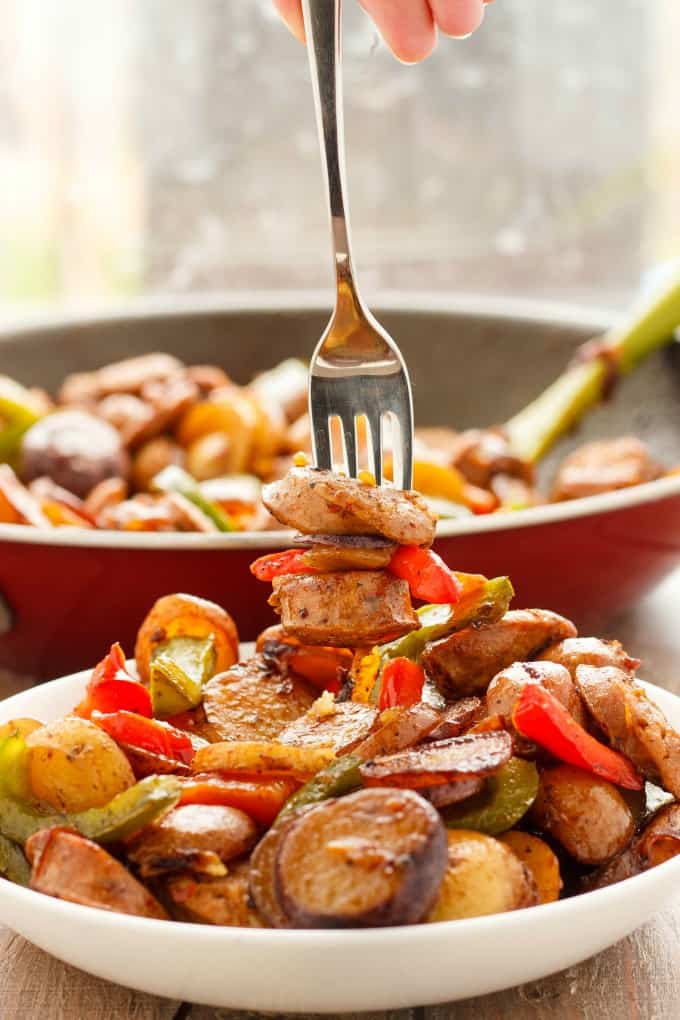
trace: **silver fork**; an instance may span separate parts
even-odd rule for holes
[[[310,367],[309,406],[315,463],[318,467],[333,469],[332,420],[339,419],[343,440],[344,471],[353,478],[359,473],[357,419],[365,418],[371,468],[378,485],[382,483],[387,430],[391,436],[394,485],[402,489],[411,488],[413,469],[413,412],[410,380],[403,357],[394,341],[372,315],[359,294],[353,271],[346,200],[341,63],[341,0],[302,0],[319,140],[326,183],[336,275],[337,293],[334,313],[314,353]]]

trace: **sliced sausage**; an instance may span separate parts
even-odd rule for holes
[[[330,695],[325,695],[331,701],[326,712],[320,705],[323,699],[318,699],[307,713],[288,725],[279,735],[278,739],[281,743],[299,746],[330,747],[339,755],[348,752],[368,736],[378,719],[378,710],[374,706],[352,702],[335,703]]]
[[[199,878],[185,874],[169,876],[164,887],[168,904],[177,919],[191,922],[223,926],[252,928],[263,927],[263,922],[251,903],[248,884],[249,868],[248,861],[231,868],[226,876],[215,878]]]
[[[663,475],[663,468],[655,461],[646,445],[633,435],[590,442],[573,451],[560,465],[553,486],[551,497],[552,501],[563,501],[629,487],[653,480]]]
[[[323,470],[308,468],[293,468],[284,478],[265,486],[262,493],[263,503],[279,522],[305,533],[318,534],[374,534],[381,535],[399,544],[429,546],[434,539],[436,519],[422,498],[415,492],[398,490],[384,486],[372,486]]]
[[[275,891],[293,927],[367,927],[416,923],[424,918],[433,903],[446,870],[447,844],[444,827],[436,810],[418,795],[405,790],[363,790],[340,799],[329,801],[297,818],[281,839],[275,863]]]
[[[569,672],[564,666],[551,662],[516,662],[496,675],[489,685],[486,698],[488,715],[499,715],[509,722],[518,699],[525,685],[535,685],[542,686],[560,702],[581,726],[585,720],[585,712],[583,704]]]
[[[481,792],[485,785],[485,779],[475,776],[458,780],[454,782],[426,788],[419,789],[419,794],[427,799],[435,808],[440,809],[457,803]]]
[[[407,583],[381,571],[348,571],[328,574],[283,576],[274,579],[270,602],[280,614],[284,631],[305,643],[348,647],[369,646],[392,640],[419,628],[419,620],[412,606]]]
[[[477,694],[485,690],[493,676],[514,662],[532,659],[548,645],[565,638],[576,636],[576,628],[569,620],[545,609],[510,610],[496,623],[478,627],[469,627],[429,645],[423,656],[423,664],[433,680],[447,696],[460,698],[465,695]]]
[[[277,928],[286,928],[291,926],[290,921],[279,900],[275,884],[275,865],[280,845],[285,835],[299,816],[295,814],[273,825],[257,845],[250,858],[249,879],[249,892],[258,912],[268,925]]]
[[[137,867],[142,877],[147,878],[191,867],[195,861],[202,871],[208,854],[216,861],[226,862],[247,852],[257,840],[257,828],[247,814],[233,807],[196,804],[177,807],[159,821],[143,830],[129,846],[128,857]]]
[[[138,916],[167,919],[166,912],[148,890],[129,873],[123,865],[97,844],[71,831],[54,827],[43,844],[31,876],[31,888],[54,897],[89,906]]]
[[[256,656],[212,678],[205,686],[203,692],[203,707],[207,725],[201,728],[201,732],[213,740],[264,740],[276,737],[291,722],[306,712],[313,703],[314,695],[301,680],[289,675],[284,676],[270,670],[262,657]]]
[[[443,784],[473,776],[485,776],[494,772],[509,760],[512,754],[512,737],[503,730],[471,734],[443,741],[428,743],[420,747],[376,758],[359,766],[362,780],[366,786],[392,786],[412,788],[426,787]]]
[[[578,666],[576,673],[577,686],[594,720],[606,735],[611,744],[629,758],[646,777],[670,792],[676,797],[680,797],[680,734],[671,726],[661,709],[648,698],[641,686],[631,683],[629,675],[614,667],[597,668],[588,666]]]
[[[575,680],[577,666],[584,665],[598,667],[611,666],[619,668],[632,676],[640,665],[640,660],[629,656],[618,640],[607,641],[592,637],[578,637],[565,639],[551,646],[541,653],[538,659],[554,662],[566,667]]]
[[[635,827],[632,812],[618,789],[610,783],[573,766],[560,765],[545,769],[541,774],[538,795],[530,811],[532,823],[559,842],[575,860],[584,865],[599,865],[611,859],[629,844],[633,836]]]

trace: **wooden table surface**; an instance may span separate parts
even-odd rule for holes
[[[547,979],[485,997],[442,1006],[356,1015],[364,1020],[568,1020],[676,1020],[680,1014],[680,898],[652,922],[601,955]],[[159,999],[98,980],[61,963],[0,926],[0,1017],[4,1020],[142,1020],[245,1020],[255,1014],[217,1009]],[[643,676],[680,694],[680,572],[639,607],[611,627],[610,634],[623,640],[629,651],[643,660]],[[11,693],[11,682],[0,677],[0,692]]]

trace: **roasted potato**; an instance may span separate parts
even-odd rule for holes
[[[529,871],[536,887],[539,903],[546,903],[558,900],[562,887],[558,857],[543,840],[531,834],[516,830],[511,830],[500,837],[500,841],[510,848]]]
[[[136,783],[133,771],[125,755],[111,737],[89,721],[73,717],[66,717],[34,730],[25,738],[29,752],[29,782],[36,798],[63,812],[76,812],[106,804],[115,796]]]
[[[428,922],[455,920],[510,911],[535,904],[538,895],[526,868],[509,848],[495,838],[476,832],[465,830],[448,831],[448,865],[434,906],[427,917]]]
[[[610,783],[578,768],[568,765],[559,765],[542,770],[538,794],[530,813],[531,822],[540,830],[550,835],[579,863],[593,866],[602,864],[621,851],[632,839],[635,827],[632,811],[618,789]]]
[[[156,602],[144,621],[138,633],[135,649],[135,659],[140,679],[144,682],[149,682],[151,658],[157,646],[173,637],[206,637],[213,634],[215,645],[215,673],[222,672],[238,661],[239,649],[238,634],[231,616],[221,607],[211,601],[187,594],[176,594],[162,597]]]
[[[226,741],[207,745],[197,752],[192,764],[196,772],[218,772],[233,776],[292,779],[305,782],[335,759],[335,753],[331,748],[300,747],[269,741]]]
[[[38,729],[42,728],[43,724],[33,719],[27,718],[17,718],[0,725],[0,742],[12,736],[18,736],[25,739],[33,732]]]

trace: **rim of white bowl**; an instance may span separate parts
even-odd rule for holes
[[[0,344],[38,330],[52,330],[148,318],[173,318],[180,314],[201,316],[224,312],[256,315],[261,312],[323,311],[330,308],[330,296],[316,291],[285,291],[281,292],[246,292],[229,295],[210,295],[188,298],[146,298],[119,305],[95,305],[58,317],[38,313],[23,319],[0,333]],[[289,530],[208,534],[168,532],[163,533],[102,531],[76,528],[39,529],[24,525],[0,524],[0,541],[43,546],[191,551],[220,549],[245,550],[278,548],[289,543],[293,532]],[[573,325],[597,333],[609,329],[617,317],[611,310],[513,298],[472,295],[449,297],[441,294],[419,293],[407,296],[389,291],[375,294],[370,305],[386,313],[444,313],[537,322],[547,325]],[[640,506],[680,494],[680,478],[678,474],[626,489],[559,503],[500,513],[439,521],[436,537],[442,539],[544,525]]]

